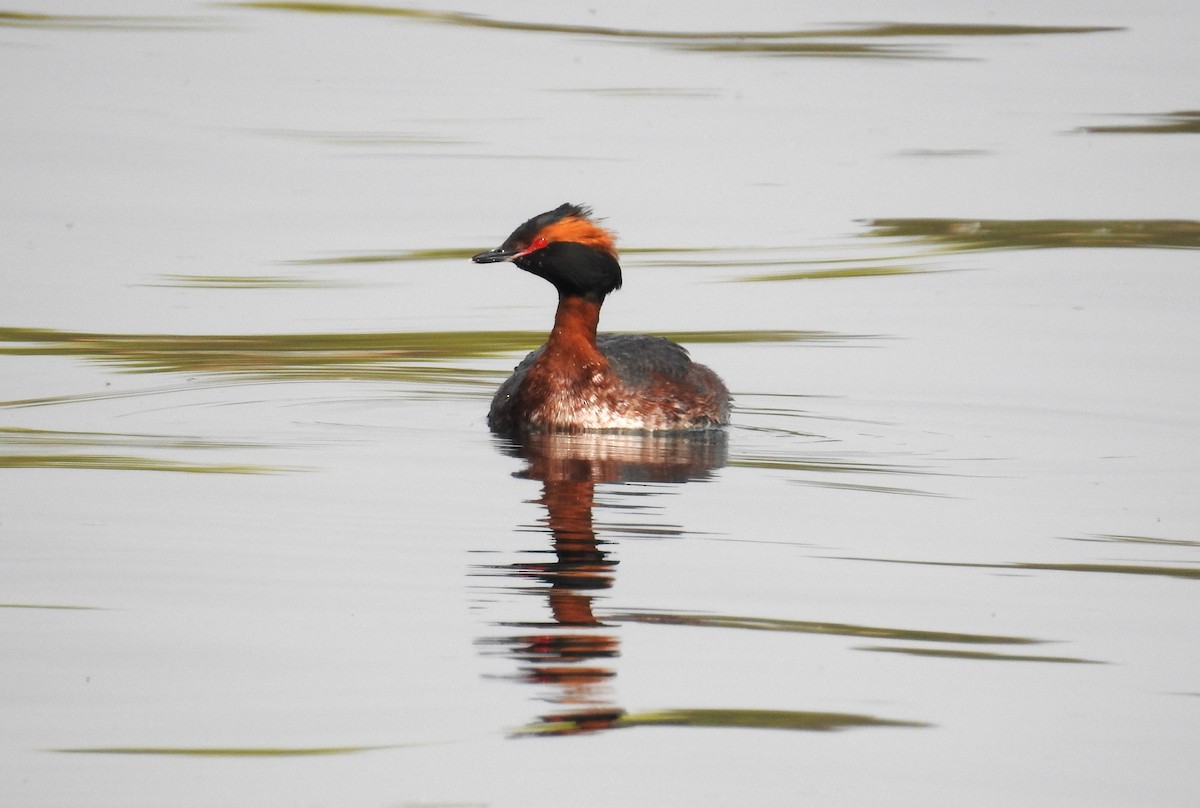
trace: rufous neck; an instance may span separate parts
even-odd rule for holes
[[[565,350],[586,355],[597,354],[596,339],[601,302],[577,296],[560,295],[553,328],[548,341],[548,346],[557,350]]]

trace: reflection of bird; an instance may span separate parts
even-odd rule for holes
[[[520,679],[528,683],[553,686],[541,696],[561,707],[518,730],[518,734],[557,735],[591,732],[622,726],[626,714],[616,700],[616,669],[607,661],[621,655],[620,634],[599,610],[618,573],[616,545],[608,526],[598,530],[595,516],[598,485],[631,482],[684,482],[705,480],[726,463],[728,434],[721,429],[666,432],[602,432],[574,433],[530,431],[516,433],[501,444],[502,451],[525,461],[526,467],[515,476],[543,481],[541,502],[547,513],[531,533],[549,532],[549,554],[544,546],[527,549],[528,561],[480,567],[480,574],[501,574],[511,579],[512,591],[545,599],[552,619],[542,622],[494,622],[501,626],[517,626],[535,631],[481,638],[480,642],[521,663]],[[639,535],[679,536],[681,527],[652,520],[629,527]]]
[[[597,225],[587,207],[566,204],[524,222],[497,248],[473,256],[475,263],[508,261],[551,282],[560,294],[554,325],[546,343],[526,357],[494,395],[488,423],[496,432],[535,431],[633,430],[640,431],[708,429],[729,423],[730,395],[722,380],[706,366],[692,362],[684,348],[663,338],[644,335],[597,335],[599,312],[605,297],[621,286],[622,276],[612,233]]]

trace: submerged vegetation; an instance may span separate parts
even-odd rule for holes
[[[1200,220],[1096,220],[1074,219],[988,220],[947,218],[888,218],[869,220],[867,236],[878,237],[916,239],[948,250],[1044,249],[1049,248],[1153,248],[1200,249]]]
[[[514,735],[565,735],[609,729],[618,729],[645,726],[668,726],[692,728],[729,728],[827,732],[846,729],[867,727],[920,728],[931,726],[922,722],[893,720],[868,715],[826,712],[752,709],[691,709],[668,709],[631,713],[616,709],[582,710],[544,716],[540,721],[517,729]]]
[[[201,20],[173,17],[121,16],[109,15],[77,15],[28,12],[0,11],[0,27],[44,28],[80,30],[168,30],[203,27],[210,23]]]
[[[1200,134],[1200,110],[1184,110],[1149,116],[1150,121],[1145,123],[1114,124],[1080,127],[1077,132],[1097,134]]]
[[[117,455],[67,454],[48,454],[42,455],[22,454],[0,455],[0,468],[56,468],[178,472],[218,474],[263,474],[274,473],[283,470],[270,467],[244,464],[240,465],[202,464]]]
[[[203,451],[258,448],[268,445],[260,442],[233,442],[191,437],[44,430],[9,427],[0,429],[0,469],[26,468],[35,469],[91,469],[229,474],[263,474],[283,472],[290,469],[254,464],[191,462],[145,456],[145,451]],[[130,450],[136,450],[140,454],[129,454]]]
[[[933,648],[908,648],[881,646],[866,646],[858,650],[904,654],[912,656],[987,661],[1025,662],[1071,664],[1104,664],[1096,660],[1073,657],[1015,654],[1008,654],[968,650]]]
[[[1026,637],[991,635],[821,622],[739,616],[647,611],[610,614],[609,619],[619,622],[634,622],[661,625],[674,625],[713,628],[728,628],[839,636],[893,640],[971,644],[1033,644],[1045,641]]]
[[[532,350],[545,340],[544,331],[477,331],[232,335],[109,334],[0,327],[0,354],[82,357],[135,372],[152,373],[166,372],[210,374],[219,377],[245,376],[283,380],[345,380],[386,379],[402,381],[436,381],[470,385],[491,384],[500,372],[458,367],[446,363]],[[737,331],[663,332],[659,335],[684,343],[786,342],[830,337],[822,331]]]
[[[1173,565],[1155,564],[1096,563],[1050,563],[1034,562],[988,563],[929,561],[877,558],[846,558],[850,560],[928,566],[953,567],[1036,572],[1074,572],[1149,576],[1175,578],[1190,580],[1200,580],[1200,566],[1188,564]]]
[[[363,752],[403,748],[412,744],[397,744],[393,745],[365,746],[296,747],[140,747],[134,746],[120,747],[67,748],[52,750],[60,753],[77,754],[141,755],[180,757],[225,757],[236,758],[259,757],[302,757],[344,755]]]
[[[160,282],[147,285],[188,288],[233,289],[290,289],[297,288],[332,287],[333,283],[298,278],[262,275],[258,276],[212,276],[177,274],[164,274]]]
[[[827,28],[769,31],[672,31],[497,19],[469,13],[373,4],[260,0],[235,4],[247,8],[320,14],[369,15],[494,30],[572,35],[648,44],[677,50],[787,57],[831,58],[916,59],[942,58],[933,41],[962,37],[998,37],[1079,34],[1120,31],[1125,29],[1105,26],[1049,26],[990,24],[892,23],[844,25]]]
[[[433,249],[418,249],[381,253],[369,253],[333,256],[323,258],[301,259],[292,260],[285,263],[300,266],[343,264],[367,264],[441,260],[468,260],[478,249]]]
[[[1106,542],[1139,545],[1158,545],[1166,547],[1185,548],[1200,548],[1200,541],[1195,540],[1175,539],[1156,537],[1110,534],[1096,534],[1086,537],[1069,537],[1073,541],[1096,542]]]
[[[732,280],[751,282],[880,277],[952,270],[943,258],[949,253],[1025,249],[1200,249],[1200,220],[1068,219],[912,218],[881,218],[865,220],[865,229],[854,243],[826,245],[819,257],[808,257],[814,250],[802,247],[741,248],[718,248],[683,251],[657,250],[666,254],[636,261],[639,267],[723,267],[754,270],[752,274],[742,275]],[[887,246],[876,254],[864,253],[864,246],[874,252],[869,239]]]

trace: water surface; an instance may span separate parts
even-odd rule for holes
[[[55,0],[0,11],[0,57],[9,86],[0,138],[0,583],[1,803],[26,806],[557,805],[1192,805],[1196,790],[1200,447],[1200,273],[1193,4],[1166,1],[1130,6],[1017,3],[987,14],[953,4],[875,4],[817,11],[779,6],[580,4],[89,3]],[[702,437],[560,436],[513,443],[486,432],[490,393],[550,326],[553,290],[512,267],[469,263],[527,217],[566,201],[591,204],[619,234],[626,284],[604,307],[603,329],[669,335],[723,375],[737,398],[731,428]]]

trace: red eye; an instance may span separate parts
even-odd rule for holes
[[[548,242],[546,238],[539,236],[534,240],[530,246],[529,251],[533,251],[541,249],[547,246]]]

